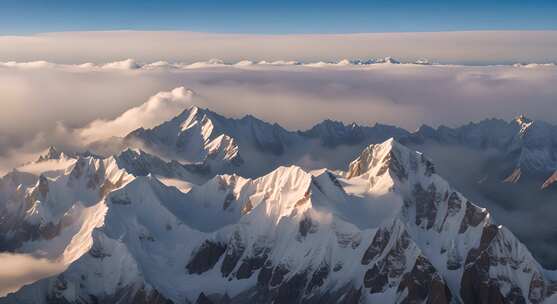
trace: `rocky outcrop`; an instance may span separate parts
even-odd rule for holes
[[[406,294],[406,297],[399,303],[422,303],[426,301],[433,304],[450,304],[452,298],[450,290],[433,266],[424,256],[418,256],[412,269],[412,271],[404,275],[398,289],[400,293]]]
[[[213,268],[218,261],[225,252],[227,247],[224,245],[211,241],[205,241],[198,250],[197,249],[186,266],[186,268],[190,274],[201,274]]]

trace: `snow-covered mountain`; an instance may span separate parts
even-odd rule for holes
[[[477,180],[487,176],[497,182],[501,181],[515,183],[522,179],[535,184],[542,189],[552,188],[557,174],[557,127],[541,121],[535,122],[521,115],[510,122],[497,119],[490,119],[456,128],[441,126],[435,129],[425,125],[412,133],[397,127],[379,124],[369,127],[353,123],[348,125],[338,121],[326,120],[305,131],[291,132],[276,124],[270,124],[249,115],[239,119],[226,118],[209,110],[193,106],[171,120],[152,129],[138,129],[126,136],[122,146],[139,148],[168,161],[177,160],[187,165],[187,169],[194,174],[210,177],[221,173],[238,173],[244,176],[256,177],[265,174],[282,165],[296,164],[308,169],[326,167],[338,169],[370,144],[379,143],[391,137],[398,139],[403,143],[419,149],[426,145],[434,143],[446,146],[459,146],[491,152],[492,166],[485,168],[484,176],[479,176]],[[343,153],[338,153],[337,147],[342,147]]]
[[[270,124],[248,115],[240,119],[227,118],[208,110],[193,106],[171,120],[151,129],[138,129],[125,136],[122,146],[139,148],[160,158],[177,160],[187,165],[188,170],[196,174],[209,177],[224,173],[238,173],[244,176],[256,177],[265,174],[282,165],[307,163],[307,157],[311,156],[314,163],[328,163],[327,159],[336,146],[347,146],[349,151],[344,157],[336,156],[340,163],[345,163],[368,144],[381,142],[391,137],[401,137],[409,134],[405,130],[391,126],[378,124],[372,127],[363,127],[355,124],[345,125],[343,123],[326,120],[306,131],[291,132],[276,124]]]
[[[139,128],[119,141],[120,152],[105,158],[90,152],[70,154],[51,147],[35,161],[18,167],[0,179],[0,252],[18,252],[51,259],[65,266],[63,273],[37,281],[1,299],[0,303],[398,303],[557,303],[557,273],[544,269],[509,229],[497,224],[487,209],[479,207],[440,176],[430,158],[400,143],[392,136],[413,147],[424,147],[431,142],[441,145],[460,145],[479,150],[496,150],[497,160],[523,172],[521,180],[537,171],[554,171],[553,126],[519,117],[514,121],[489,120],[455,129],[423,127],[413,133],[384,124],[367,127],[327,120],[306,131],[293,132],[250,116],[233,119],[193,106],[171,120],[149,129]]]
[[[134,176],[118,166],[117,158],[97,159],[81,156],[61,175],[53,179],[41,176],[36,184],[21,192],[22,198],[12,203],[21,207],[6,210],[18,214],[20,223],[55,227],[34,237],[19,239],[19,251],[48,250],[49,243],[58,249],[56,257],[67,262],[68,269],[57,276],[38,281],[3,299],[1,303],[279,303],[553,303],[557,287],[553,274],[541,268],[528,251],[507,229],[493,223],[488,211],[472,203],[435,173],[435,166],[424,156],[390,139],[380,144],[370,145],[349,166],[347,172],[335,172],[326,169],[308,172],[296,166],[280,167],[262,177],[250,179],[234,175],[218,175],[201,185],[192,185],[191,190],[184,192],[163,183],[153,175]],[[4,236],[23,224],[15,224],[1,232]]]
[[[315,138],[319,139],[324,146],[332,148],[342,145],[358,145],[363,143],[368,144],[382,142],[392,137],[398,138],[406,136],[409,134],[406,130],[396,127],[387,125],[376,124],[372,127],[361,126],[354,123],[347,125],[339,121],[326,120],[314,126],[310,129],[306,131],[300,132],[304,137]]]
[[[439,171],[456,187],[465,193],[471,198],[496,211],[495,216],[500,222],[506,225],[530,248],[538,260],[545,266],[553,269],[557,267],[556,243],[557,237],[557,223],[549,215],[557,211],[554,203],[557,199],[556,173],[557,159],[557,127],[542,121],[534,121],[522,115],[510,121],[495,119],[489,119],[455,128],[441,126],[435,129],[425,126],[408,136],[400,138],[401,142],[410,147],[424,152],[435,160]],[[537,223],[536,229],[529,229],[530,226],[523,223]]]
[[[509,122],[497,119],[490,119],[456,128],[442,126],[436,129],[424,125],[415,132],[401,140],[405,143],[422,145],[432,142],[447,145],[460,145],[471,148],[484,150],[493,149],[497,151],[497,172],[493,173],[506,182],[516,183],[524,176],[536,179],[544,179],[540,185],[547,189],[555,180],[551,178],[557,170],[557,126],[540,121],[533,121],[522,115]]]

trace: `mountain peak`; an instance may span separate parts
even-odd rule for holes
[[[359,176],[368,173],[375,175],[381,175],[391,168],[391,167],[397,171],[401,177],[407,174],[402,172],[406,170],[400,165],[400,157],[404,154],[408,154],[409,150],[392,138],[390,138],[382,143],[369,145],[368,147],[363,150],[359,157],[350,163],[347,177],[349,178]]]
[[[127,156],[139,156],[145,153],[144,152],[144,151],[138,148],[129,147],[119,153],[118,156],[118,157]]]
[[[520,114],[519,116],[515,117],[514,121],[519,125],[523,126],[529,124],[531,124],[533,121],[524,114]]]
[[[193,105],[186,110],[191,113],[195,113],[195,114],[201,111],[201,108],[197,107],[199,106]]]
[[[44,153],[40,155],[37,161],[40,162],[50,160],[56,160],[60,159],[63,155],[63,153],[57,150],[56,147],[52,146],[50,146]]]
[[[183,110],[176,118],[183,120],[188,119],[186,118],[191,117],[197,115],[197,114],[202,112],[202,109],[199,107],[195,105],[193,105]]]
[[[351,162],[346,177],[349,178],[360,176],[368,176],[376,181],[380,177],[384,176],[387,172],[391,179],[402,181],[409,179],[410,175],[428,177],[435,173],[434,164],[421,153],[410,149],[400,143],[394,139],[391,138],[380,144],[373,144],[364,149],[357,159]]]

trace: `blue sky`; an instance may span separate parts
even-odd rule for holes
[[[0,4],[0,34],[26,34],[42,32],[94,30],[181,30],[206,32],[275,34],[300,33],[404,32],[482,30],[557,30],[557,1],[518,1],[514,0],[496,1],[396,1],[248,1],[163,1],[141,0],[109,1],[105,0],[89,1],[40,1],[2,0]]]

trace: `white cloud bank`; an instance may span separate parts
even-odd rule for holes
[[[2,268],[0,272],[0,297],[4,296],[11,292],[15,292],[24,285],[29,284],[41,279],[57,274],[64,270],[64,266],[60,263],[53,262],[45,259],[39,259],[28,255],[18,254],[0,253],[0,264]]]
[[[216,60],[191,64],[178,64],[163,62],[138,64],[133,60],[111,63],[62,65],[46,62],[0,63],[0,171],[4,171],[42,151],[50,145],[71,149],[109,134],[121,136],[139,126],[150,127],[177,114],[192,103],[210,109],[227,116],[237,117],[252,114],[270,122],[276,122],[289,129],[305,129],[326,118],[371,125],[377,122],[397,125],[412,130],[424,123],[435,126],[442,124],[453,126],[492,117],[509,119],[523,113],[533,118],[557,123],[557,69],[556,65],[500,66],[482,66],[387,64],[355,65],[347,63],[302,65],[287,61],[257,63],[249,62],[224,64]],[[196,92],[195,97],[186,89],[171,89],[185,86]]]
[[[270,122],[276,122],[290,129],[305,129],[326,118],[371,125],[377,122],[397,125],[412,130],[424,123],[435,126],[442,124],[454,126],[491,117],[510,119],[522,112],[533,118],[557,123],[557,69],[556,65],[500,66],[478,66],[391,64],[356,65],[347,63],[301,65],[285,61],[257,63],[249,62],[225,64],[216,60],[192,64],[177,64],[165,62],[138,64],[133,60],[112,63],[63,65],[46,62],[0,63],[0,165],[4,170],[20,160],[51,145],[74,148],[79,145],[110,134],[120,136],[140,126],[151,127],[176,114],[191,104],[206,107],[227,116],[240,117],[247,114],[252,114]],[[185,86],[196,92],[195,97],[186,89],[169,90]]]
[[[160,92],[150,98],[143,104],[139,106],[131,108],[116,118],[112,120],[99,119],[95,120],[85,127],[77,130],[77,135],[82,139],[84,143],[90,143],[95,141],[113,136],[122,137],[134,130],[141,127],[147,128],[151,128],[158,125],[172,117],[177,115],[187,108],[192,105],[192,101],[194,92],[183,87],[177,87],[171,91],[165,92]]]
[[[100,32],[78,32],[48,33],[26,36],[0,36],[0,57],[4,60],[26,61],[45,60],[62,63],[118,61],[124,58],[134,58],[140,61],[152,62],[158,60],[188,63],[216,58],[235,62],[245,59],[274,61],[283,59],[305,61],[334,61],[346,58],[363,58],[393,56],[410,62],[424,57],[434,61],[446,63],[476,63],[557,62],[557,31],[479,31],[457,32],[403,33],[322,34],[318,35],[275,35],[221,34],[162,31],[158,32],[140,31],[102,31]]]

